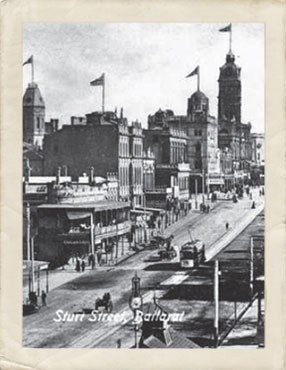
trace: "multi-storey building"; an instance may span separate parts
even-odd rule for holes
[[[80,176],[92,167],[97,175],[106,177],[108,173],[117,173],[119,181],[119,200],[132,201],[134,196],[134,204],[139,204],[142,202],[143,190],[143,138],[141,125],[137,122],[133,123],[129,126],[126,118],[123,117],[123,111],[119,117],[113,112],[95,112],[86,115],[86,120],[77,120],[73,119],[73,125],[65,125],[60,129],[45,137],[43,150],[44,160],[44,173],[47,175],[53,175],[59,166],[66,166],[70,175],[74,177]]]
[[[259,166],[264,165],[264,134],[262,133],[254,133],[252,134],[251,134],[252,154],[252,162],[257,165]]]
[[[204,192],[213,188],[219,187],[224,184],[221,172],[220,163],[220,152],[218,148],[218,127],[216,119],[209,114],[209,99],[204,93],[198,90],[188,99],[187,110],[187,116],[185,117],[184,122],[188,136],[188,161],[192,169],[190,181],[191,185],[191,191],[194,192],[196,187],[194,182],[197,181],[199,190]]]
[[[235,64],[235,56],[230,50],[226,57],[226,63],[221,67],[218,81],[219,85],[218,106],[218,123],[219,125],[218,142],[220,149],[228,148],[231,150],[233,157],[233,171],[242,171],[248,168],[248,164],[251,160],[251,142],[250,138],[251,124],[245,124],[241,122],[241,68]]]
[[[155,187],[154,191],[158,192],[160,188],[167,196],[171,190],[171,195],[178,199],[185,200],[189,198],[189,176],[190,170],[189,165],[186,161],[187,157],[187,136],[185,131],[183,128],[176,125],[166,124],[166,118],[172,115],[173,111],[164,111],[160,110],[152,116],[148,116],[149,129],[144,131],[144,147],[146,151],[150,150],[154,153],[155,159]]]
[[[105,256],[105,262],[118,258],[120,253],[124,253],[121,244],[126,241],[131,229],[129,218],[129,210],[130,206],[128,202],[120,202],[108,200],[108,188],[105,182],[94,183],[69,183],[50,183],[48,187],[48,202],[42,204],[37,207],[38,234],[37,251],[37,258],[43,260],[52,262],[56,265],[63,265],[73,256],[84,256],[91,252],[94,256],[96,251]]]
[[[218,187],[224,184],[221,174],[220,165],[220,153],[218,149],[218,127],[216,119],[209,115],[209,100],[204,93],[198,90],[188,99],[187,110],[187,115],[174,115],[173,111],[169,110],[164,111],[160,110],[152,116],[148,116],[149,127],[154,131],[153,136],[158,131],[158,127],[167,128],[174,133],[174,138],[171,143],[171,147],[170,156],[165,158],[172,164],[180,162],[187,162],[191,170],[187,183],[191,192],[206,190],[209,187]],[[163,150],[164,146],[162,144],[158,146]],[[156,147],[152,147],[155,154],[156,154]],[[180,141],[176,133],[180,133]],[[165,180],[160,176],[161,182]],[[180,180],[180,182],[185,183],[185,181]]]
[[[112,205],[116,205],[118,197],[118,180],[114,173],[109,173],[106,179],[99,176],[95,176],[93,168],[90,169],[89,175],[82,176],[72,181],[71,177],[63,174],[59,167],[56,176],[31,176],[28,168],[26,172],[23,181],[23,209],[24,213],[23,222],[23,248],[24,258],[28,257],[27,246],[27,241],[28,235],[34,240],[35,258],[43,258],[51,252],[45,251],[47,240],[43,243],[43,230],[39,228],[38,206],[42,204],[44,209],[50,209],[52,204],[54,210],[57,205],[62,205],[58,208],[64,208],[65,204],[67,209],[74,208],[80,208],[80,205],[95,204],[94,210],[97,211],[96,203],[100,205],[100,209],[103,210],[102,205],[106,205],[106,209]],[[74,219],[74,227],[77,222],[79,225],[84,214],[76,213]],[[73,241],[74,247],[81,244],[80,240],[76,238],[80,234],[73,234]],[[47,215],[44,211],[44,217],[48,220],[52,217],[58,217],[56,211]],[[57,254],[54,249],[52,256],[57,258]],[[89,244],[85,241],[86,247]]]

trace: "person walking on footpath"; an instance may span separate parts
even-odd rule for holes
[[[82,272],[86,271],[85,270],[85,262],[83,259],[81,264]]]
[[[99,266],[101,266],[101,264],[102,252],[100,248],[97,253],[97,258]]]
[[[92,262],[92,253],[89,253],[88,258],[88,266],[91,266]]]
[[[226,222],[225,227],[226,227],[226,231],[230,230],[229,229],[229,224],[230,223]]]
[[[42,302],[42,306],[46,306],[46,300],[47,296],[44,290],[42,290],[41,297]]]
[[[78,272],[80,272],[80,262],[78,258],[76,260],[76,265],[75,270]]]

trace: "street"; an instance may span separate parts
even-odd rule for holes
[[[23,318],[24,327],[23,334],[23,345],[29,347],[101,347],[100,343],[104,340],[112,346],[116,346],[116,339],[121,337],[120,328],[124,326],[132,330],[131,324],[127,324],[132,318],[132,313],[128,305],[131,289],[131,280],[136,271],[141,280],[141,288],[144,304],[152,301],[154,289],[158,298],[162,297],[170,285],[170,280],[172,286],[179,284],[190,276],[192,272],[183,270],[179,266],[178,259],[167,263],[156,263],[148,262],[149,256],[157,254],[157,250],[143,250],[127,259],[117,266],[99,268],[95,270],[88,270],[81,276],[74,274],[74,279],[62,284],[48,293],[47,307],[42,307],[39,312]],[[206,256],[213,256],[212,250],[218,242],[226,233],[225,225],[228,221],[230,229],[229,234],[233,230],[256,209],[251,209],[252,200],[246,196],[236,204],[231,201],[219,201],[209,214],[202,214],[198,211],[192,211],[186,218],[171,226],[166,233],[174,236],[173,243],[180,246],[191,237],[200,239],[206,244]],[[57,309],[72,314],[86,308],[94,309],[95,298],[102,297],[105,292],[110,292],[112,299],[114,313],[124,313],[126,318],[125,322],[90,322],[87,314],[81,322],[75,320],[74,316],[70,316],[70,321],[55,322]],[[256,207],[263,206],[264,199],[258,195],[258,189],[254,189],[253,194],[256,203]],[[186,301],[183,308],[188,316],[188,305]],[[179,307],[175,301],[173,308]]]

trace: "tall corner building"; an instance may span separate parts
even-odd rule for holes
[[[250,138],[251,124],[243,124],[241,121],[241,68],[235,64],[235,56],[230,50],[227,55],[225,64],[221,67],[218,81],[219,85],[218,104],[218,123],[219,127],[218,138],[218,142],[219,148],[223,150],[227,148],[231,150],[233,159],[233,171],[245,170],[248,164],[251,160],[251,142]]]
[[[44,134],[45,136],[45,103],[42,96],[39,88],[36,83],[33,82],[28,85],[23,98],[23,141],[30,144],[37,146],[41,148],[43,144]]]

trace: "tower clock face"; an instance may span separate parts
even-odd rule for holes
[[[232,69],[231,68],[227,68],[225,71],[225,76],[228,77],[232,76]]]

